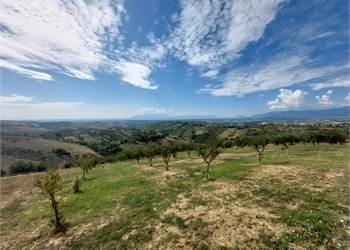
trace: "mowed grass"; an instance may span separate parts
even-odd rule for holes
[[[139,166],[134,162],[103,164],[92,170],[82,182],[81,193],[73,194],[72,185],[76,175],[80,174],[79,168],[62,172],[63,180],[63,189],[59,195],[61,199],[59,206],[68,227],[65,234],[51,235],[49,221],[52,216],[47,199],[35,189],[24,195],[19,195],[1,209],[0,238],[2,249],[19,249],[32,247],[38,249],[60,246],[76,249],[142,249],[147,246],[156,249],[164,245],[176,250],[180,246],[187,248],[218,249],[223,246],[230,248],[250,249],[252,245],[246,241],[236,245],[223,242],[221,247],[212,239],[220,228],[213,227],[213,222],[207,221],[205,215],[196,217],[196,215],[186,216],[199,207],[204,207],[211,211],[236,203],[242,207],[264,209],[274,216],[267,223],[287,229],[275,235],[268,229],[259,231],[258,237],[250,239],[258,248],[275,249],[287,249],[293,247],[308,249],[315,249],[322,247],[329,249],[347,249],[347,240],[346,227],[350,224],[347,218],[348,210],[348,145],[299,145],[291,146],[288,151],[275,146],[268,147],[261,166],[257,166],[257,157],[250,148],[237,148],[227,149],[223,153],[238,157],[218,159],[211,168],[211,180],[207,182],[204,176],[205,165],[194,152],[189,160],[186,154],[179,154],[170,163],[170,171],[178,174],[166,175],[161,159],[155,159],[153,168],[142,169],[148,162],[143,160]],[[179,197],[187,197],[190,201],[190,205],[182,208],[182,215],[171,213],[166,215],[163,213],[179,202]],[[219,206],[211,201],[209,197],[216,197],[222,183],[232,188]],[[158,239],[160,228],[164,226],[177,228]],[[15,190],[8,179],[2,179],[2,190]],[[248,187],[245,189],[234,188],[244,184]],[[231,231],[238,225],[232,224]]]

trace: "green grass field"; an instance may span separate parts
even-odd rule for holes
[[[349,226],[348,211],[348,162],[349,156],[348,145],[299,145],[291,146],[287,152],[279,147],[268,147],[261,166],[257,166],[257,157],[250,148],[234,148],[224,151],[211,167],[211,180],[207,182],[203,173],[205,164],[193,153],[191,160],[183,153],[170,161],[170,171],[166,172],[160,159],[156,159],[153,167],[149,167],[146,160],[139,165],[134,162],[118,163],[99,165],[87,175],[87,179],[82,182],[81,193],[73,194],[72,186],[75,176],[80,173],[79,168],[62,171],[64,187],[59,196],[61,200],[59,206],[68,227],[65,233],[51,235],[49,221],[52,215],[47,201],[33,185],[34,176],[2,178],[1,222],[0,239],[2,249],[42,249],[63,247],[77,249],[325,249],[347,249]],[[19,192],[11,178],[28,178],[27,182],[23,180],[17,182],[22,186]]]

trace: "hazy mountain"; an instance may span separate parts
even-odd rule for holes
[[[349,117],[349,106],[345,106],[345,107],[325,109],[303,110],[294,110],[282,111],[270,112],[262,114],[255,115],[251,118],[262,119],[301,119],[305,120],[310,119],[318,119],[322,120],[327,119],[348,119]]]

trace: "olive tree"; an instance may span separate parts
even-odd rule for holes
[[[58,172],[52,171],[49,172],[41,176],[37,179],[37,181],[36,185],[49,200],[54,214],[54,222],[55,228],[54,232],[58,232],[63,230],[64,226],[62,222],[62,216],[59,211],[58,206],[57,193],[62,187],[61,178]]]
[[[191,158],[191,153],[194,148],[194,144],[192,143],[188,143],[184,145],[184,148],[186,152],[189,159]]]
[[[143,154],[144,152],[144,156],[149,160],[149,165],[152,166],[153,166],[152,162],[153,158],[157,156],[160,152],[160,150],[158,146],[149,146],[145,148]]]
[[[168,165],[170,158],[173,153],[171,147],[166,145],[167,146],[162,146],[161,151],[161,155],[165,164],[165,168],[167,172],[169,169]]]
[[[253,136],[249,137],[247,142],[249,147],[250,146],[253,147],[258,154],[258,163],[260,166],[266,146],[269,144],[269,140],[266,136],[258,135],[257,136]]]
[[[131,149],[130,150],[131,159],[135,159],[137,162],[138,165],[139,163],[139,161],[145,156],[144,154],[144,150],[140,147],[136,146],[138,147],[135,147]]]
[[[300,141],[300,139],[298,136],[291,134],[284,134],[286,135],[281,135],[273,138],[271,141],[272,142],[276,145],[282,145],[283,149],[287,151],[287,155],[289,155],[289,147],[293,145],[294,145]]]
[[[209,180],[209,177],[210,165],[216,158],[219,154],[220,152],[217,144],[215,143],[211,143],[201,147],[198,147],[198,153],[206,163],[207,164],[206,169],[206,179]]]
[[[76,167],[78,167],[82,169],[82,178],[85,179],[85,175],[94,167],[96,166],[97,162],[96,158],[93,156],[81,156],[83,157],[79,157],[74,160],[73,163]]]

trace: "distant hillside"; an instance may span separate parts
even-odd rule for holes
[[[314,120],[337,119],[348,119],[349,117],[349,107],[347,106],[348,107],[333,108],[329,109],[309,110],[297,110],[279,111],[266,113],[253,116],[252,118],[259,119],[292,119],[307,120],[311,119]]]
[[[172,116],[161,114],[142,114],[144,115],[140,115],[134,116],[129,118],[129,120],[140,120],[140,121],[144,120],[149,121],[153,120],[155,121],[174,120],[208,120],[217,119],[219,118],[215,116],[205,115],[199,115],[179,116]]]

